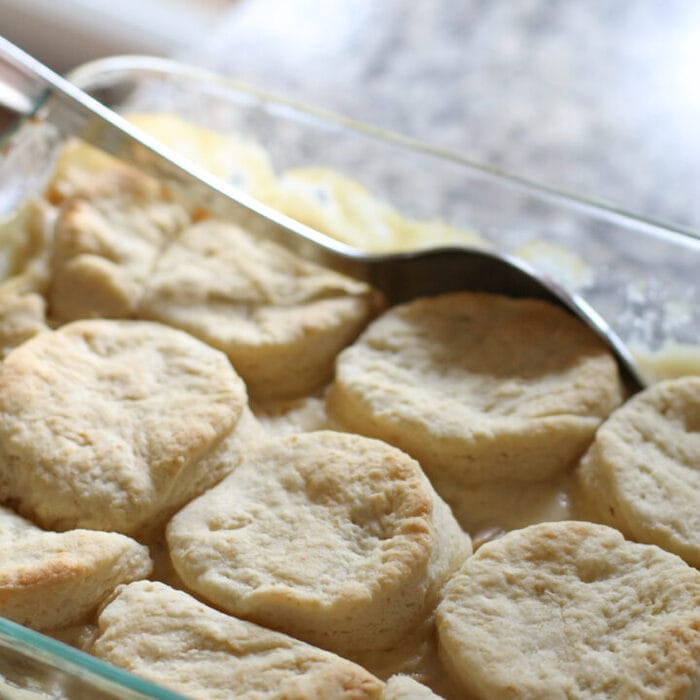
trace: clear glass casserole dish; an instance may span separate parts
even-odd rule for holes
[[[445,227],[477,233],[489,245],[522,256],[589,302],[631,347],[647,353],[675,345],[691,349],[700,345],[700,240],[687,232],[679,231],[571,196],[552,191],[403,138],[283,100],[204,72],[159,59],[120,57],[87,64],[72,73],[73,82],[121,113],[172,113],[190,123],[224,135],[234,135],[253,149],[262,148],[275,177],[303,168],[323,168],[361,185],[383,208],[385,204],[412,221],[429,222],[422,245],[430,245],[430,232]],[[47,637],[0,619],[0,697],[178,697]],[[49,174],[53,156],[60,145],[44,124],[28,121],[5,137],[0,169],[0,216],[8,214],[25,198],[39,191]],[[311,185],[320,201],[334,193],[329,185]],[[19,695],[22,682],[37,695]],[[26,668],[24,675],[5,669]]]

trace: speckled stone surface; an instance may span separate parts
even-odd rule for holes
[[[568,0],[459,0],[239,0],[228,12],[216,31],[181,57],[265,89],[413,136],[540,182],[608,202],[638,214],[700,230],[700,5],[692,0],[588,0],[579,3]]]

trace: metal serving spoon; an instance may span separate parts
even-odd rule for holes
[[[122,159],[134,162],[177,185],[204,207],[233,220],[263,236],[279,241],[302,256],[370,283],[383,292],[390,303],[404,302],[418,296],[461,290],[492,292],[510,296],[542,299],[561,306],[584,322],[605,342],[617,359],[622,377],[631,393],[643,389],[644,382],[628,349],[600,315],[578,296],[572,295],[522,262],[506,254],[472,247],[445,248],[409,253],[368,255],[314,230],[257,201],[245,193],[187,162],[5,39],[0,36],[0,105],[16,113],[46,120],[63,136],[78,137]]]

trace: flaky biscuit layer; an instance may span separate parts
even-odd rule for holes
[[[684,377],[655,384],[632,398],[615,412],[598,430],[594,443],[582,460],[577,473],[578,484],[593,517],[619,529],[632,539],[657,545],[680,556],[693,566],[700,567],[700,377]]]
[[[416,457],[432,479],[468,485],[507,479],[536,481],[550,477],[573,465],[588,446],[599,423],[622,401],[622,391],[614,358],[593,333],[566,312],[546,302],[475,293],[455,293],[415,301],[391,309],[369,326],[356,343],[341,353],[327,403],[331,416],[347,429],[388,441]]]
[[[175,570],[190,588],[218,606],[235,614],[338,652],[390,648],[429,617],[443,584],[470,551],[470,542],[412,458],[389,445],[359,436],[324,431],[273,439],[250,453],[230,477],[176,514],[166,531]]]
[[[187,485],[205,488],[215,482],[198,472],[198,463],[233,430],[247,402],[245,387],[223,355],[184,333],[149,322],[93,320],[76,322],[38,335],[10,353],[0,369],[0,497],[17,505],[18,510],[43,526],[58,529],[85,527],[131,533],[157,520],[195,495]]]
[[[97,656],[192,698],[207,700],[228,700],[233,697],[254,700],[367,700],[381,698],[383,684],[360,667],[337,656],[284,635],[235,618],[209,608],[187,594],[157,582],[141,582],[118,588],[112,601],[105,606],[98,618],[98,632],[91,650]]]
[[[591,523],[566,521],[529,526],[482,546],[447,585],[445,598],[437,608],[437,622],[441,655],[451,674],[462,683],[465,690],[484,700],[523,699],[570,697],[584,700],[639,697],[665,699],[690,697],[690,692],[698,692],[696,673],[700,660],[700,573],[677,557],[654,546],[628,542],[614,529]]]

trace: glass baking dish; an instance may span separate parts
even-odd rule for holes
[[[137,700],[145,698],[164,700],[185,700],[183,696],[163,688],[80,651],[68,645],[0,617],[0,698],[7,700]]]
[[[84,65],[72,73],[71,79],[102,102],[122,113],[168,113],[215,132],[234,135],[264,148],[277,175],[296,168],[324,167],[359,183],[374,196],[413,220],[432,221],[477,233],[489,245],[521,256],[591,304],[628,345],[639,352],[653,352],[672,346],[695,348],[700,343],[700,240],[688,231],[676,230],[617,210],[536,185],[393,134],[277,98],[263,92],[171,61],[140,57],[114,57]],[[0,619],[0,697],[171,698],[180,697],[88,656],[60,642]],[[29,119],[4,136],[0,164],[0,216],[10,213],[25,198],[40,191],[49,174],[53,158],[60,143],[47,125]],[[37,695],[12,695],[22,682]]]

